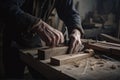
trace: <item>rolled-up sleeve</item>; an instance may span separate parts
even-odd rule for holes
[[[58,15],[64,22],[67,27],[68,27],[69,32],[70,34],[73,29],[77,29],[80,30],[80,31],[83,35],[84,31],[81,25],[81,21],[79,13],[77,12],[73,3],[73,0],[58,0],[57,2],[56,0],[56,5],[55,5]]]
[[[13,27],[19,30],[22,30],[30,28],[38,19],[35,17],[25,12],[20,8],[24,2],[24,0],[1,0],[0,3],[0,9],[2,10],[2,14],[5,20],[6,18],[6,21],[11,22],[11,23],[16,25],[17,26]],[[12,27],[11,25],[10,27]]]

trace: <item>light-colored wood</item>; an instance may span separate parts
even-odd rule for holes
[[[42,60],[48,59],[53,56],[56,56],[66,54],[67,52],[68,47],[66,46],[62,46],[64,47],[57,47],[51,48],[39,49],[38,52],[39,59]]]
[[[54,65],[59,66],[70,63],[75,62],[80,60],[85,59],[92,56],[94,54],[92,53],[84,53],[83,52],[76,54],[71,54],[73,55],[69,54],[57,56],[51,58],[51,64]]]

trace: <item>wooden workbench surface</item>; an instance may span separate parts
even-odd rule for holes
[[[47,77],[48,80],[120,80],[120,62],[116,60],[112,60],[104,59],[97,57],[98,58],[93,57],[89,58],[79,61],[74,62],[72,63],[59,66],[54,66],[50,64],[50,60],[37,60],[32,57],[32,56],[22,53],[21,55],[21,59],[25,62],[30,66],[34,68],[36,71],[40,72],[43,76]]]
[[[68,75],[72,77],[77,80],[108,80],[106,79],[113,80],[120,80],[120,62],[112,60],[101,59],[97,59],[93,57],[87,59],[85,59],[81,61],[75,62],[73,63],[60,66],[53,66],[49,64],[50,61],[48,60],[44,61],[40,61],[43,62],[45,64],[50,65],[48,66],[54,68],[52,69],[56,69],[56,70]]]

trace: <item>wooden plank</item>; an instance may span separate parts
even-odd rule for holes
[[[45,80],[77,80],[65,74],[60,71],[54,69],[47,64],[44,64],[43,62],[33,58],[33,56],[29,54],[23,53],[21,51],[20,56],[21,60],[23,61],[37,71],[43,76],[47,79]]]
[[[109,45],[111,44],[107,45],[109,44],[97,43],[87,43],[89,44],[85,44],[86,49],[87,48],[90,48],[96,50],[104,52],[108,54],[116,55],[116,56],[120,57],[120,47],[115,45]]]
[[[105,40],[109,42],[117,43],[120,44],[120,39],[118,39],[114,37],[110,36],[106,34],[102,34],[100,35],[101,39]]]
[[[39,59],[42,60],[48,59],[53,56],[62,55],[67,53],[67,51],[68,47],[66,46],[62,46],[64,47],[57,47],[51,48],[39,49],[38,52]]]
[[[109,48],[103,45],[101,45],[97,43],[87,43],[89,44],[85,44],[86,49],[87,48],[90,48],[96,50],[105,52],[109,52]]]
[[[104,42],[99,42],[97,43],[103,44],[109,46],[120,47],[120,44],[107,42],[102,41]]]
[[[119,47],[120,47],[120,44],[114,43],[103,41],[97,41],[90,39],[81,39],[82,43],[85,45],[91,43],[91,44],[94,43],[98,43],[96,44],[100,43],[100,45],[112,46]]]
[[[93,55],[93,53],[87,53],[79,52],[81,53],[71,55],[69,54],[63,55],[52,57],[51,58],[51,62],[49,62],[53,65],[59,66],[70,63],[78,61],[89,57]]]
[[[114,54],[120,57],[120,47],[118,48],[112,48],[111,50],[112,54]]]

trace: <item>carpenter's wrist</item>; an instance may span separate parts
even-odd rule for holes
[[[72,33],[74,34],[75,33],[79,35],[80,35],[81,38],[81,34],[82,34],[79,29],[73,29]]]

